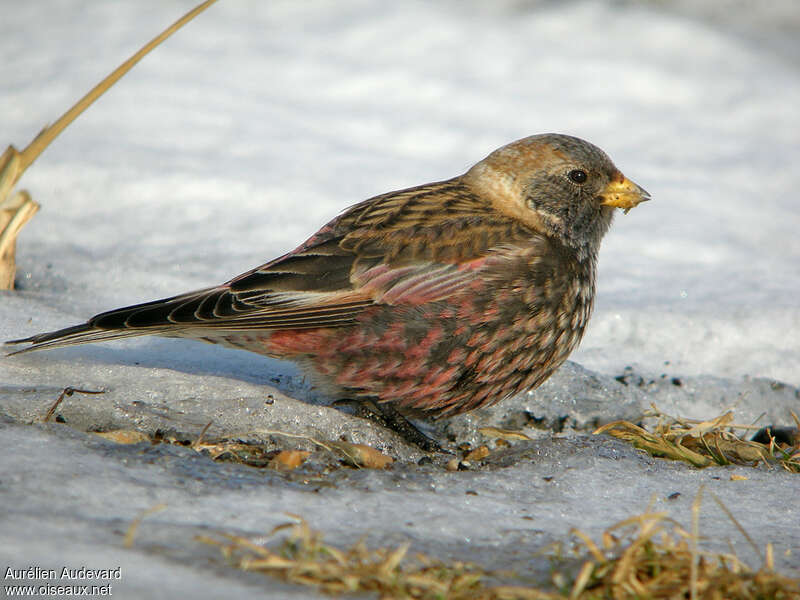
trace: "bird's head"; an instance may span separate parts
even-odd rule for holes
[[[496,150],[469,170],[464,176],[465,181],[491,199],[494,209],[523,222],[531,228],[557,238],[583,255],[596,253],[602,238],[610,226],[615,207],[626,211],[651,198],[645,190],[625,177],[606,154],[597,147],[579,138],[560,134],[541,134],[521,139]]]

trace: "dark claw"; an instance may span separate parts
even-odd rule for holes
[[[438,442],[424,434],[390,404],[386,403],[380,403],[370,400],[339,400],[333,404],[343,404],[353,406],[355,415],[369,420],[398,434],[407,442],[427,452],[445,452]]]

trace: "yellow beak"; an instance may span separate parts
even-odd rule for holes
[[[642,202],[650,200],[651,198],[648,192],[638,185],[620,174],[620,177],[611,181],[601,193],[602,205],[623,209],[625,215],[630,210]]]

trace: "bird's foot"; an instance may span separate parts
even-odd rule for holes
[[[377,402],[372,400],[354,400],[346,399],[335,402],[335,404],[344,404],[352,406],[355,416],[367,419],[398,434],[407,442],[427,452],[446,452],[437,441],[429,437],[423,433],[390,404]]]

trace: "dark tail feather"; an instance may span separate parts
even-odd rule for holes
[[[9,353],[9,356],[40,350],[107,340],[153,334],[161,331],[153,328],[146,329],[112,330],[102,329],[92,326],[89,322],[80,325],[74,326],[51,332],[39,334],[23,339],[7,341],[5,345],[11,345],[27,343],[32,344],[25,348]]]
[[[71,336],[78,334],[82,334],[94,328],[87,323],[80,325],[69,327],[55,331],[43,333],[21,339],[5,341],[5,344],[10,345],[20,344],[24,343],[37,344]]]
[[[174,316],[176,310],[185,306],[190,316],[187,320],[189,324],[197,304],[201,304],[207,299],[215,300],[208,297],[215,292],[224,291],[217,288],[211,288],[172,297],[116,309],[95,315],[85,323],[55,331],[39,334],[26,338],[4,342],[8,345],[30,343],[29,347],[8,354],[13,355],[39,350],[123,338],[165,333],[179,328],[180,323]]]

